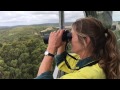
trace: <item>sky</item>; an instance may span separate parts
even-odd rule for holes
[[[0,11],[0,26],[8,26],[23,25],[28,25],[35,24],[50,23],[58,23],[59,21],[58,11]],[[83,11],[65,11],[65,22],[73,22],[77,19],[79,18],[83,18],[84,16],[84,15]],[[114,11],[113,14],[113,21],[120,21],[120,11]]]

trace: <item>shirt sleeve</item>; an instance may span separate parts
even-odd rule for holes
[[[48,72],[45,72],[33,79],[53,79],[53,76],[51,71],[46,71]]]
[[[67,55],[67,52],[66,51],[60,54],[55,56],[55,61],[58,67],[59,65],[59,64],[63,62]]]

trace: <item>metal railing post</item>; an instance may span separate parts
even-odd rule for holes
[[[59,11],[59,29],[64,29],[64,11]],[[64,75],[64,72],[60,71],[59,71],[57,66],[55,66],[55,71],[54,69],[53,75],[54,79],[61,77],[61,75]]]
[[[64,29],[64,11],[59,11],[59,29]]]

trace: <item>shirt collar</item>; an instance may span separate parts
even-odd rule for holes
[[[81,60],[80,59],[76,65],[76,67],[81,68],[89,64],[90,63],[96,61],[94,60],[90,57],[86,57],[88,58],[85,58]]]

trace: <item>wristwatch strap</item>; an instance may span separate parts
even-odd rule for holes
[[[48,53],[48,56],[50,56],[54,57],[54,55],[50,53]]]

